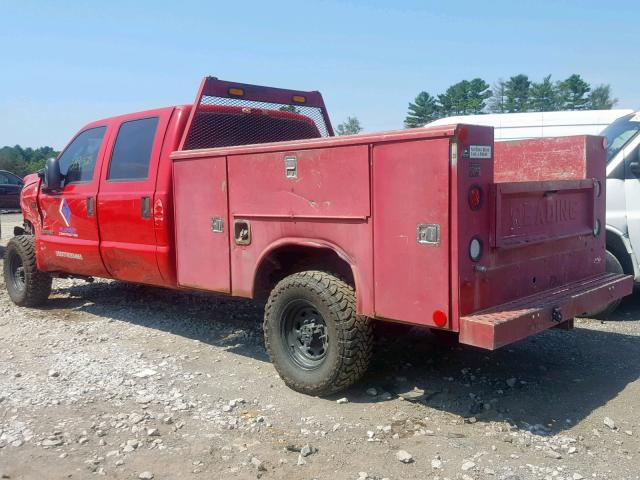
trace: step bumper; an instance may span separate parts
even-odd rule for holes
[[[599,308],[615,300],[630,294],[633,288],[633,278],[627,275],[604,273],[525,297],[460,318],[460,343],[493,350],[527,337],[546,329],[564,325],[574,317]]]

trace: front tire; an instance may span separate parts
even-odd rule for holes
[[[271,293],[265,307],[264,334],[267,352],[280,376],[289,387],[299,392],[318,396],[331,394],[348,387],[357,382],[367,369],[371,356],[373,341],[372,325],[369,319],[356,313],[355,291],[346,283],[333,275],[319,271],[305,271],[288,276],[278,283]]]
[[[12,301],[19,306],[36,307],[45,303],[51,293],[52,276],[37,270],[34,236],[22,235],[11,239],[6,248],[3,269],[4,279],[8,293]]]

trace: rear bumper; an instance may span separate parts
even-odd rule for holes
[[[557,326],[585,312],[592,311],[615,300],[631,293],[633,288],[633,280],[631,276],[609,273],[604,273],[529,296],[460,318],[460,343],[493,350],[527,337],[543,330]]]

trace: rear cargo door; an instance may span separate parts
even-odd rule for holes
[[[449,138],[444,138],[392,144],[376,145],[373,149],[373,191],[375,307],[376,316],[434,326],[434,312],[440,311],[435,315],[450,318],[449,305]]]
[[[171,108],[148,112],[138,117],[125,117],[115,126],[116,132],[109,149],[110,155],[103,169],[97,206],[101,241],[100,249],[106,268],[113,277],[121,280],[139,283],[160,285],[164,283],[159,270],[156,255],[156,241],[152,208],[154,200],[155,187],[163,139],[171,113]]]

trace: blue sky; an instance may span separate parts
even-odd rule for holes
[[[0,145],[61,147],[82,125],[97,118],[171,104],[191,103],[200,80],[205,75],[249,83],[322,91],[334,125],[351,115],[357,116],[367,131],[401,128],[408,102],[422,89],[437,95],[454,82],[479,76],[490,82],[522,72],[537,80],[550,73],[557,80],[578,72],[591,84],[610,83],[619,107],[640,109],[640,0],[537,1],[533,2],[459,0],[453,1],[227,1],[56,1],[0,0]]]

